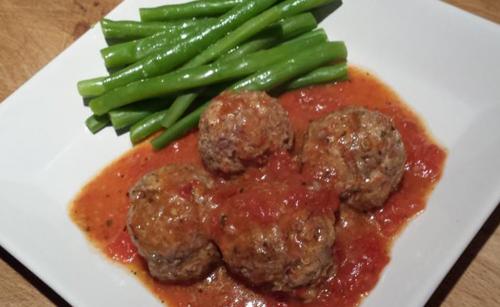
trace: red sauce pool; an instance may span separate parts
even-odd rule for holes
[[[407,153],[406,171],[400,189],[390,197],[384,208],[370,214],[363,214],[348,210],[341,210],[341,215],[336,227],[336,242],[332,252],[337,266],[337,274],[329,282],[327,289],[321,292],[318,299],[310,304],[316,306],[356,306],[376,284],[383,269],[390,261],[390,248],[393,240],[409,220],[425,208],[427,198],[442,174],[446,153],[429,135],[421,121],[390,89],[368,73],[355,68],[349,68],[350,81],[312,87],[287,93],[280,97],[280,102],[288,112],[297,135],[306,129],[308,122],[342,106],[358,105],[379,111],[391,117],[402,136]],[[71,205],[70,212],[72,219],[85,233],[89,240],[110,259],[125,266],[159,297],[161,301],[171,306],[206,306],[207,301],[212,306],[278,306],[295,306],[299,303],[285,301],[255,292],[234,280],[221,267],[203,281],[190,285],[172,285],[159,283],[150,277],[144,262],[132,244],[125,227],[128,207],[128,189],[146,173],[169,163],[182,162],[201,164],[196,145],[197,132],[193,132],[162,151],[154,152],[147,142],[137,146],[107,167],[81,190]],[[295,143],[301,144],[300,136]]]

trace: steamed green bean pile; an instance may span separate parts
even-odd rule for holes
[[[89,130],[95,134],[110,124],[119,133],[128,132],[131,140],[135,144],[153,135],[151,142],[155,149],[160,149],[179,138],[197,126],[200,116],[212,97],[225,90],[255,90],[276,92],[347,79],[347,51],[343,41],[329,41],[323,29],[317,27],[317,21],[313,13],[315,9],[330,4],[339,4],[340,0],[200,0],[181,4],[169,4],[158,7],[140,9],[140,21],[102,19],[101,28],[108,42],[119,42],[100,50],[106,67],[113,70],[107,75],[84,80],[78,82],[78,91],[87,102],[93,114],[85,121]]]

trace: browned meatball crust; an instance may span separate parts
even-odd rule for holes
[[[203,161],[209,170],[228,174],[242,172],[248,164],[259,165],[264,163],[270,153],[284,149],[288,149],[292,146],[293,134],[287,113],[277,101],[263,92],[251,91],[232,92],[227,91],[214,98],[202,115],[199,124],[199,136],[198,147]]]
[[[129,192],[131,205],[128,215],[128,231],[140,254],[146,259],[151,275],[162,281],[184,281],[198,279],[203,277],[220,261],[220,255],[216,246],[206,236],[202,226],[201,219],[204,214],[203,200],[207,194],[207,190],[213,183],[209,176],[203,170],[190,165],[178,165],[172,164],[154,171],[144,176]]]
[[[306,287],[315,285],[330,274],[333,267],[332,247],[335,239],[334,224],[334,215],[328,216],[315,215],[305,210],[291,214],[277,224],[269,225],[255,225],[244,232],[238,233],[232,241],[227,240],[222,249],[224,260],[231,271],[237,274],[255,286],[264,288],[271,291],[289,292],[300,287]]]
[[[302,159],[305,171],[311,174],[322,182],[333,185],[343,202],[360,210],[367,210],[383,206],[390,193],[396,189],[403,176],[406,157],[404,146],[400,134],[388,117],[379,112],[370,110],[360,107],[349,107],[331,113],[320,119],[313,121],[309,126],[302,154]]]

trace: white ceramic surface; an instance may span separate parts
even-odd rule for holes
[[[449,151],[444,176],[429,200],[428,209],[411,223],[394,245],[392,259],[376,287],[364,302],[364,306],[418,306],[423,305],[440,281],[500,200],[500,60],[500,27],[438,1],[364,0],[347,0],[341,8],[322,23],[332,39],[346,40],[350,62],[369,69],[390,85],[424,118],[433,134]],[[77,227],[70,221],[67,211],[69,202],[79,189],[103,167],[130,147],[127,136],[116,137],[111,128],[93,137],[83,124],[89,112],[83,105],[74,85],[81,79],[105,73],[98,49],[105,45],[99,27],[95,27],[66,50],[0,105],[0,244],[72,304],[79,306],[153,306],[161,303],[129,273],[106,259],[90,245]],[[108,16],[116,19],[137,18],[137,7],[165,3],[165,1],[125,1]]]

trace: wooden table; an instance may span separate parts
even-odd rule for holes
[[[118,4],[122,0],[1,0],[0,5],[0,102],[5,98],[82,34],[93,24]],[[500,233],[500,228],[497,227],[500,221],[500,207],[498,207],[458,261],[429,301],[427,306],[500,306]],[[68,305],[65,301],[0,247],[0,306],[39,306]],[[500,23],[500,0],[449,0],[447,1],[471,12]]]

